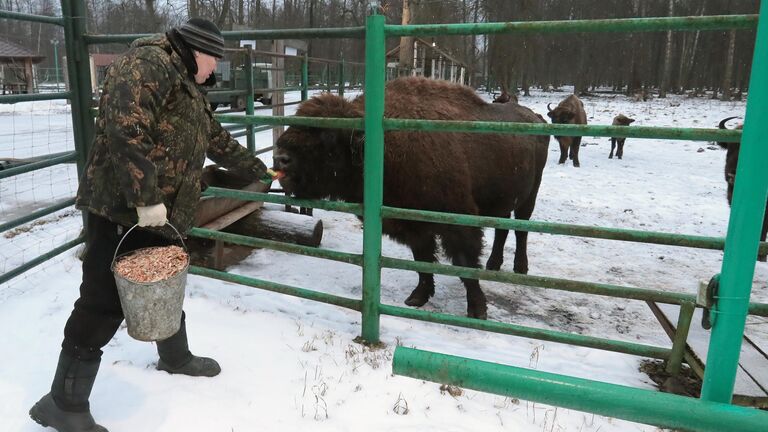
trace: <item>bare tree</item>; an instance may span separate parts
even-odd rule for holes
[[[666,98],[668,86],[670,81],[672,58],[673,35],[671,30],[669,30],[666,35],[665,50],[663,71],[662,73],[661,82],[659,86],[659,98]],[[668,0],[668,16],[670,17],[674,16],[674,0]]]

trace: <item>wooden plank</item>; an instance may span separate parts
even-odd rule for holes
[[[734,394],[748,398],[764,399],[768,397],[768,393],[765,388],[753,378],[755,374],[762,376],[763,370],[768,368],[768,359],[763,353],[756,349],[754,344],[746,338],[741,351],[739,366],[737,370],[734,390]],[[692,357],[699,360],[705,366],[709,347],[710,332],[702,328],[700,324],[703,311],[698,307],[694,313],[687,341],[687,347]],[[680,308],[676,305],[662,304],[655,305],[672,328],[676,328]],[[662,323],[669,335],[671,331]],[[669,337],[674,338],[674,331]]]
[[[202,226],[202,228],[219,231],[247,216],[261,207],[263,202],[249,202],[217,218]]]
[[[212,197],[202,197],[199,201],[196,209],[194,226],[203,226],[239,207],[248,202],[230,198]],[[258,192],[266,192],[270,186],[263,183],[255,182],[242,188],[240,190]]]

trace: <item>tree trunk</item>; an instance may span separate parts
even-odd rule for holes
[[[725,68],[722,85],[722,91],[721,100],[725,101],[730,100],[731,96],[732,79],[736,40],[736,30],[732,29],[729,33],[729,37],[727,53],[725,63]]]
[[[322,220],[310,216],[287,212],[272,206],[266,206],[246,216],[224,229],[227,232],[283,242],[315,247],[320,245],[323,233],[323,225]]]
[[[680,83],[681,87],[683,91],[688,88],[691,79],[691,75],[695,61],[701,32],[697,30],[694,37],[688,60],[681,71],[681,75],[682,79]],[[703,16],[705,12],[706,0],[703,0],[700,11],[698,15]]]
[[[670,81],[672,57],[672,30],[667,31],[666,37],[665,48],[664,63],[660,86],[659,87],[659,98],[666,98],[668,86]],[[670,17],[674,16],[674,0],[669,0],[668,5],[668,16]]]
[[[412,67],[413,59],[413,37],[408,36],[404,36],[400,38],[399,61],[400,68],[408,68]],[[401,23],[402,25],[406,25],[410,24],[411,18],[410,0],[403,0],[402,18]]]
[[[196,0],[188,0],[188,13],[190,18],[198,17],[199,15],[198,1]]]

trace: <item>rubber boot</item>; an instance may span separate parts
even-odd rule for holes
[[[177,333],[167,339],[157,342],[157,349],[160,358],[158,362],[157,369],[173,374],[180,374],[197,377],[198,376],[212,377],[219,374],[221,369],[218,363],[212,358],[194,356],[189,350],[185,322],[182,321],[180,329]]]
[[[106,428],[96,424],[90,412],[88,400],[100,365],[100,358],[85,360],[80,360],[66,353],[62,349],[50,392],[41,398],[29,411],[30,417],[39,424],[45,427],[50,427],[59,432],[108,432]]]

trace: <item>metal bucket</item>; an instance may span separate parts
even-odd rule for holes
[[[135,225],[130,228],[119,242],[114,254],[111,267],[116,283],[119,296],[127,325],[128,334],[135,339],[143,341],[154,341],[166,339],[179,331],[181,323],[183,302],[185,293],[185,287],[190,260],[180,272],[169,278],[160,281],[145,283],[131,281],[119,275],[115,268],[117,259],[135,252],[149,248],[138,249],[119,256],[116,256],[120,246],[131,231],[139,225]],[[184,250],[189,253],[178,230],[169,223],[179,236]]]

